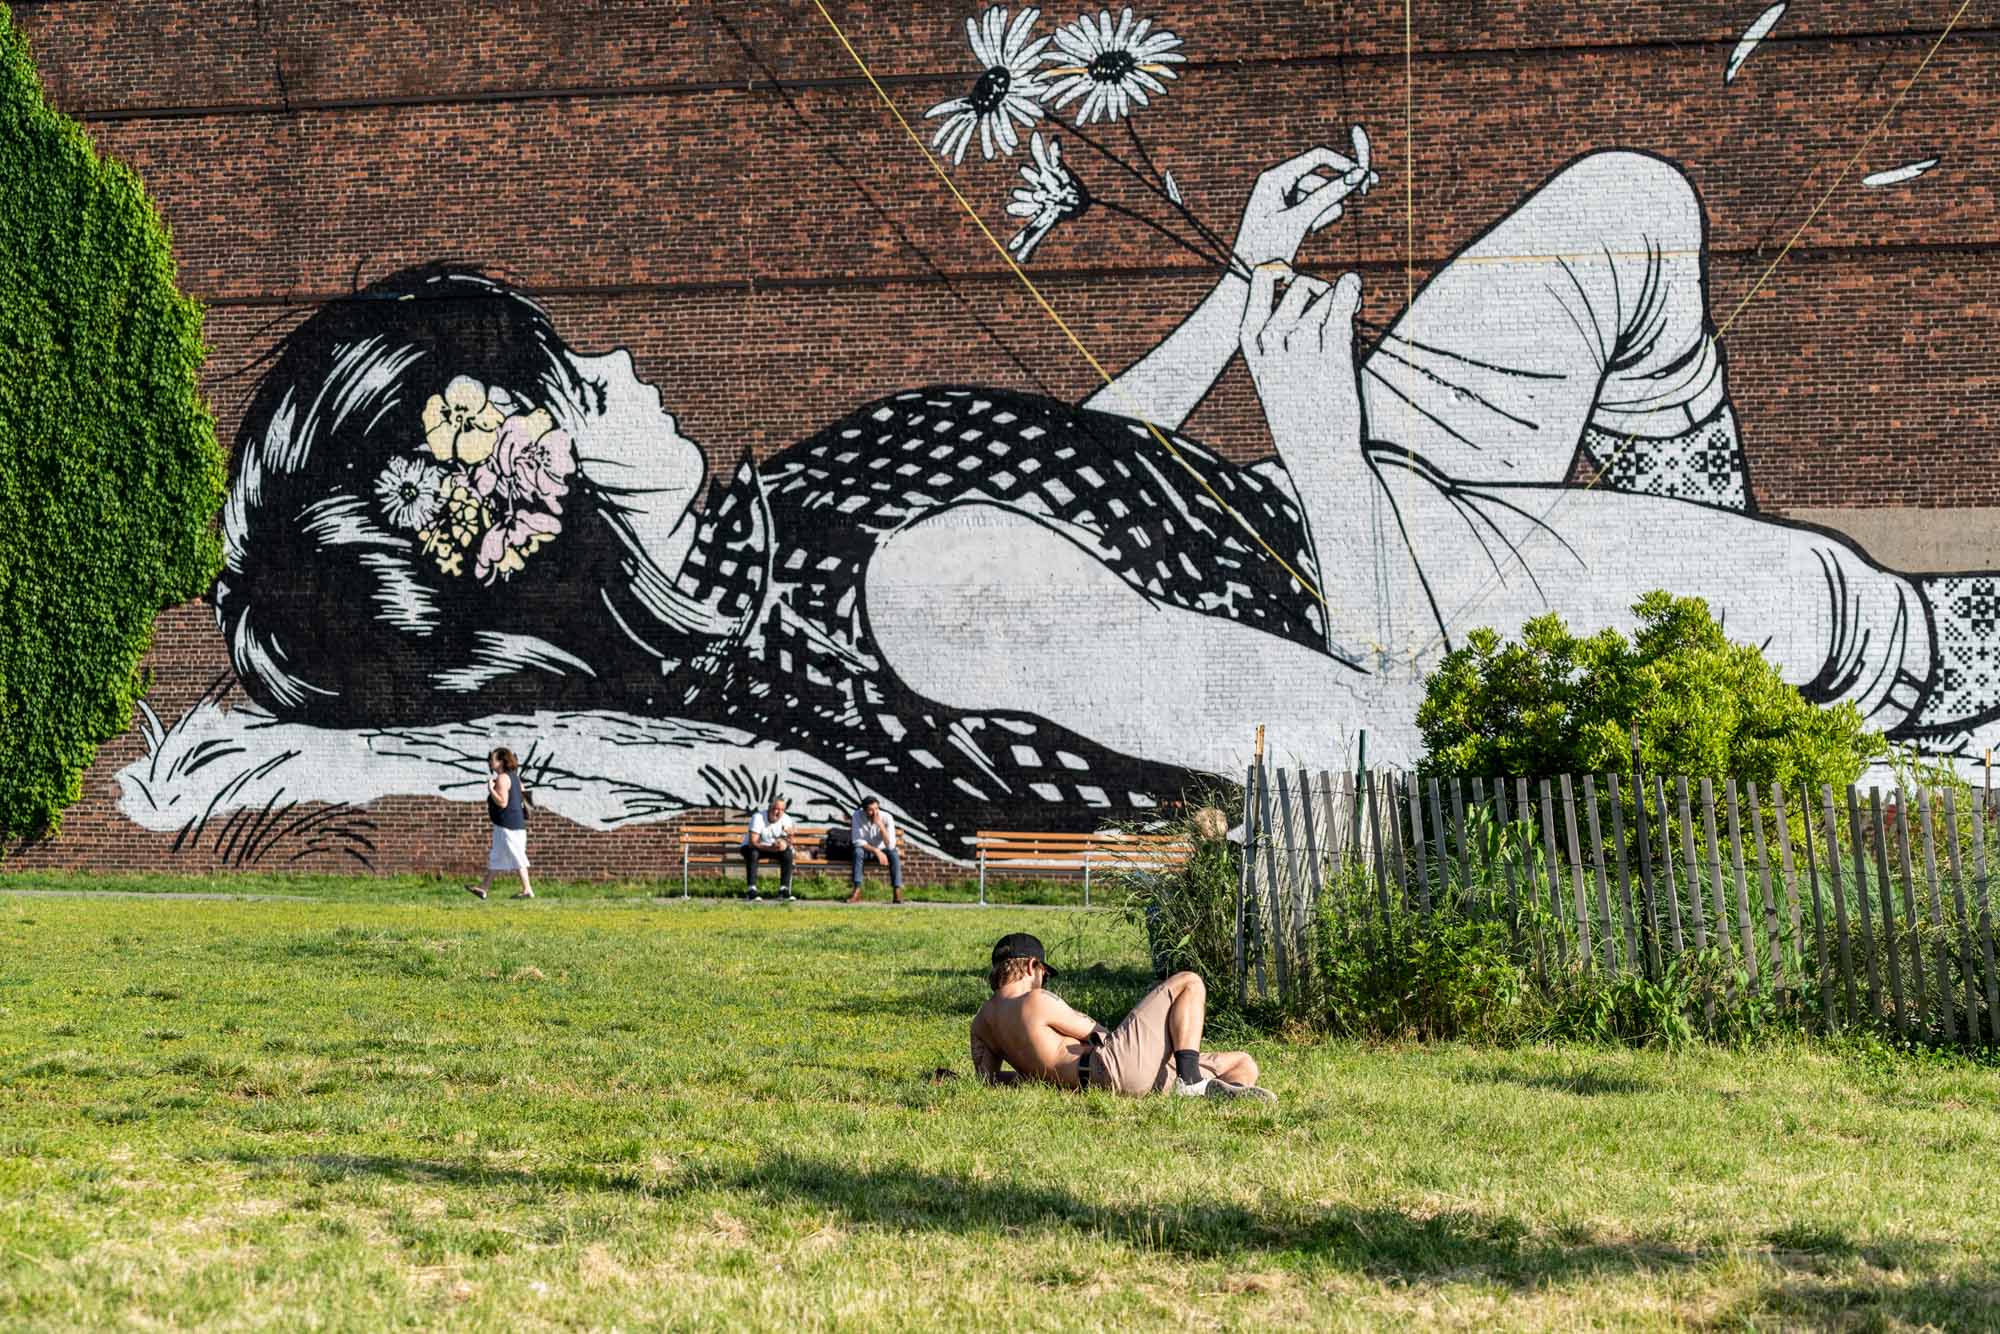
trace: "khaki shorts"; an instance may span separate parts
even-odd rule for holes
[[[1166,1025],[1171,999],[1164,983],[1150,990],[1098,1049],[1092,1062],[1090,1086],[1135,1096],[1165,1092],[1175,1076]],[[1203,1077],[1213,1077],[1218,1071],[1205,1053],[1199,1061]]]

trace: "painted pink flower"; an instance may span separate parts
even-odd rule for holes
[[[510,578],[524,567],[525,560],[561,532],[561,521],[551,515],[534,512],[520,512],[506,525],[496,524],[486,532],[476,558],[474,574],[485,584]]]
[[[558,515],[576,469],[575,449],[567,432],[556,427],[548,411],[540,409],[508,418],[500,428],[493,453],[475,476],[482,495],[490,496],[498,492],[515,505],[536,505]]]

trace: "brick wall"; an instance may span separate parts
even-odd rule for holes
[[[1095,377],[956,208],[808,4],[421,0],[48,0],[14,4],[53,99],[142,176],[173,229],[185,286],[210,306],[208,387],[224,438],[233,441],[264,354],[319,304],[409,264],[449,256],[491,267],[536,297],[577,349],[626,348],[722,477],[747,453],[764,460],[873,397],[925,383],[997,384],[1081,399]],[[1361,271],[1365,320],[1392,321],[1405,295],[1572,157],[1611,145],[1659,153],[1681,164],[1706,205],[1711,311],[1726,333],[1730,385],[1756,502],[1763,509],[2000,505],[2000,261],[1996,261],[2000,11],[1975,4],[1853,175],[1938,156],[1935,170],[1900,189],[1841,188],[1740,314],[1739,305],[1929,51],[1954,6],[1842,0],[1795,12],[1726,87],[1721,72],[1748,16],[1740,3],[1475,0],[1416,4],[1408,86],[1401,4],[1347,3],[1160,4],[1147,10],[1186,40],[1181,77],[1142,121],[1148,147],[1211,223],[1227,232],[1260,170],[1317,141],[1345,147],[1348,124],[1368,125],[1382,184],[1299,254],[1316,272]],[[1105,364],[1124,365],[1169,333],[1214,281],[1198,259],[1101,218],[1053,234],[1031,268],[1046,295]],[[286,833],[313,805],[280,821],[261,863],[441,870],[476,863],[485,837],[473,807],[436,798],[396,797]],[[18,865],[221,867],[255,859],[256,812],[209,821],[194,838],[143,830],[121,811],[118,772],[147,753],[139,730],[106,744],[59,841],[21,852]],[[969,6],[923,2],[832,6],[906,116],[965,91],[975,73],[961,27]],[[151,656],[152,706],[169,725],[231,670],[209,608],[166,612]],[[654,874],[677,859],[667,824],[599,831],[545,818],[535,831],[538,862],[587,875]],[[1273,450],[1262,407],[1239,360],[1186,427],[1224,457],[1246,463]],[[986,163],[975,152],[953,176],[997,229],[1017,161]]]

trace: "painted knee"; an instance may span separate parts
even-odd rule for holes
[[[1627,149],[1611,149],[1590,153],[1568,166],[1549,182],[1549,188],[1572,192],[1592,200],[1618,202],[1620,215],[1633,221],[1658,244],[1677,249],[1698,249],[1703,239],[1703,212],[1692,182],[1677,164],[1650,154]]]

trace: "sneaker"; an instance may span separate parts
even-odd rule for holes
[[[748,902],[758,902],[762,901],[762,896],[755,889],[744,892],[743,899]]]
[[[791,902],[795,901],[795,897],[792,891],[789,887],[785,887],[777,897],[778,901],[785,902]]]
[[[1236,1084],[1217,1077],[1213,1077],[1194,1082],[1177,1082],[1175,1092],[1177,1096],[1228,1099],[1240,1098],[1273,1103],[1277,1101],[1274,1094],[1258,1086]]]

